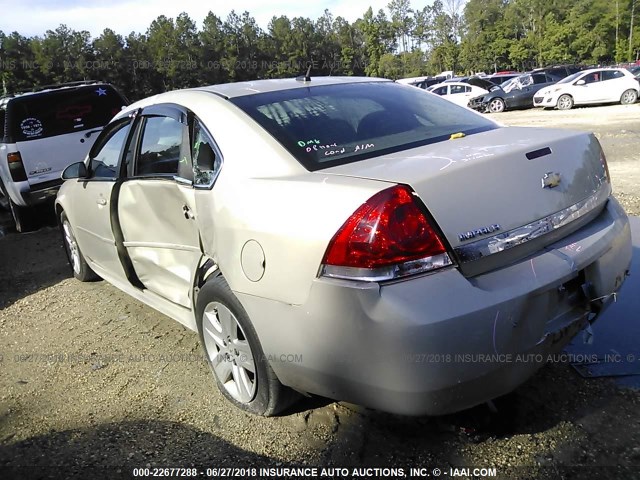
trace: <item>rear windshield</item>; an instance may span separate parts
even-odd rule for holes
[[[306,168],[311,171],[382,155],[450,139],[452,134],[463,134],[468,135],[496,128],[494,123],[464,108],[414,87],[388,82],[371,82],[321,86],[271,92],[232,98],[232,102],[248,114],[274,137]]]
[[[7,133],[13,142],[19,142],[40,139],[89,129],[102,127],[107,124],[114,115],[119,112],[126,102],[122,96],[109,85],[93,85],[25,95],[11,100],[8,115],[9,127]]]

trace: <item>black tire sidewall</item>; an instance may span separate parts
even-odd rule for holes
[[[97,276],[86,262],[82,253],[82,252],[77,244],[77,240],[73,228],[64,211],[60,215],[60,230],[62,235],[62,239],[65,252],[66,253],[70,268],[73,275],[76,279],[83,282],[92,280],[97,278]],[[78,250],[80,267],[79,273],[76,273],[73,266],[70,249],[65,236],[64,227],[64,222],[67,222],[76,242]]]
[[[224,277],[218,275],[205,283],[198,293],[196,304],[196,319],[200,341],[212,374],[221,393],[232,403],[241,409],[257,415],[267,415],[272,407],[274,390],[280,387],[279,382],[271,370],[263,351],[254,328],[245,310],[237,298],[231,291]],[[229,394],[216,375],[209,357],[204,339],[202,326],[204,309],[210,303],[214,301],[223,304],[233,313],[241,327],[249,343],[253,355],[256,368],[256,392],[253,400],[248,403],[240,403]]]

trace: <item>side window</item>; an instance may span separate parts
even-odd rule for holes
[[[624,75],[621,71],[617,70],[610,70],[606,71],[602,71],[602,81],[611,80],[619,78],[622,78]]]
[[[452,94],[457,94],[464,93],[465,89],[465,87],[461,85],[452,85],[450,88],[451,95]]]
[[[118,177],[118,171],[117,169],[123,146],[129,131],[129,120],[115,127],[98,140],[92,149],[90,155],[91,161],[90,168],[93,178],[107,178],[114,179]]]
[[[595,83],[600,81],[601,72],[597,71],[599,72],[594,72],[589,74],[582,78],[584,79],[586,84]]]
[[[547,83],[547,78],[545,74],[535,74],[531,77],[533,77],[533,83],[537,85]]]
[[[214,143],[199,121],[194,121],[192,156],[193,160],[194,186],[208,187],[212,186],[219,172],[222,162],[220,155],[216,153],[217,149],[214,147]]]
[[[444,87],[440,87],[432,91],[432,93],[439,95],[446,95],[447,93],[447,86],[442,86]]]
[[[188,146],[184,140],[186,127],[178,121],[169,117],[153,116],[147,118],[143,128],[140,152],[135,169],[135,175],[163,175],[178,176],[189,179],[191,178],[190,156]]]

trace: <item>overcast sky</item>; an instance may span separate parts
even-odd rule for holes
[[[238,14],[248,10],[256,19],[259,24],[264,30],[273,15],[301,16],[317,19],[327,7],[334,16],[342,16],[351,22],[360,17],[371,5],[375,11],[386,6],[391,0],[236,0],[227,2],[198,0],[28,0],[21,2],[0,0],[0,29],[6,34],[16,31],[25,36],[43,35],[48,29],[53,30],[63,23],[75,30],[88,30],[95,38],[106,28],[110,28],[121,34],[126,35],[132,31],[144,33],[152,21],[160,15],[175,18],[180,12],[187,12],[199,28],[207,13],[211,11],[224,19],[233,7]],[[413,0],[413,6],[421,8],[427,4],[427,0]]]

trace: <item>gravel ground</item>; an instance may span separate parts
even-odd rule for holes
[[[87,466],[112,478],[131,474],[132,468],[145,466],[284,467],[293,465],[411,467],[439,468],[448,474],[453,467],[496,467],[499,478],[632,478],[640,473],[640,461],[639,394],[632,390],[621,390],[605,379],[583,380],[568,364],[551,363],[518,390],[495,401],[496,412],[484,405],[458,414],[436,418],[403,418],[316,398],[304,400],[278,418],[265,419],[247,415],[231,407],[217,391],[201,356],[197,336],[177,323],[130,298],[105,282],[79,283],[70,277],[57,228],[47,227],[29,235],[8,234],[0,239],[0,477],[34,478],[43,473],[37,469],[7,470],[17,466],[58,466],[61,478],[87,478]],[[607,153],[616,193],[630,213],[640,214],[637,144],[640,133],[640,105],[578,109],[567,112],[543,111],[508,112],[494,117],[505,124],[546,125],[595,130]],[[458,478],[483,478],[467,474]]]

